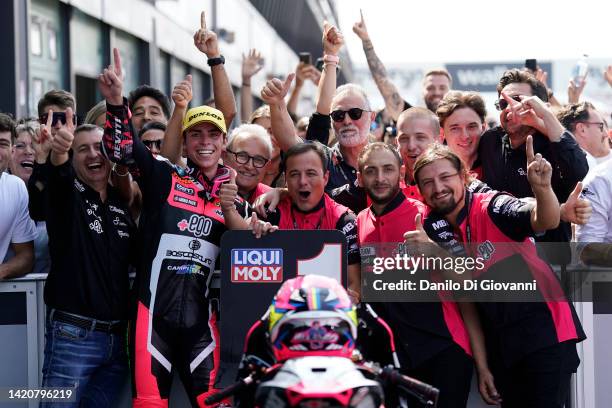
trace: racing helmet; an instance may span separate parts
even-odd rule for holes
[[[308,356],[336,356],[350,358],[356,345],[357,331],[357,321],[356,310],[344,288],[334,279],[317,275],[306,275],[287,280],[281,287],[275,296],[269,309],[268,320],[268,331],[271,347],[276,360],[280,362],[293,358]]]

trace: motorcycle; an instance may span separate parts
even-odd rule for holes
[[[234,396],[234,407],[283,408],[371,408],[394,407],[409,408],[405,398],[408,394],[427,407],[436,407],[439,394],[439,390],[432,386],[400,373],[392,335],[388,337],[390,355],[389,364],[383,367],[377,363],[366,361],[358,350],[354,350],[350,358],[330,356],[307,356],[292,358],[275,365],[269,353],[263,353],[265,357],[261,358],[254,354],[245,354],[240,370],[241,378],[235,383],[208,398],[206,404],[215,404]],[[362,305],[360,324],[361,336],[375,328],[385,333],[390,333],[390,329],[369,305]],[[244,353],[261,351],[265,342],[261,337],[267,313],[249,332]]]
[[[247,356],[251,374],[205,400],[207,404],[215,404],[231,396],[236,396],[234,403],[236,407],[287,408],[377,408],[393,406],[408,407],[401,395],[413,395],[422,405],[436,408],[439,392],[436,388],[402,374],[396,369],[390,366],[382,368],[374,363],[356,363],[344,357],[324,357],[316,356],[291,359],[274,367],[254,356]],[[385,395],[400,395],[395,405],[385,404]]]

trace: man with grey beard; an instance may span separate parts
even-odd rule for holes
[[[357,160],[361,151],[369,143],[370,125],[375,116],[364,90],[356,84],[347,84],[336,88],[336,71],[339,59],[338,54],[344,43],[343,36],[336,27],[326,24],[323,32],[324,66],[318,88],[318,98],[315,113],[311,116],[306,136],[306,140],[315,140],[327,146],[331,127],[338,143],[332,147],[324,146],[327,157],[329,177],[325,190],[334,200],[356,212],[362,211],[367,205],[365,192],[357,185]],[[284,82],[276,78],[268,81],[261,92],[262,100],[270,105],[273,134],[278,135],[278,142],[282,150],[286,151],[301,140],[295,133],[294,126],[288,113],[285,98],[294,76],[290,74]]]

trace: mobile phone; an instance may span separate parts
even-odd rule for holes
[[[316,60],[315,66],[318,70],[322,72],[323,70],[323,68],[324,62],[322,57],[321,57]]]
[[[525,62],[525,68],[526,68],[532,72],[538,71],[537,70],[537,60],[535,59],[526,59]]]
[[[308,52],[300,52],[299,55],[299,61],[307,65],[313,64],[312,63],[312,58],[310,53]]]

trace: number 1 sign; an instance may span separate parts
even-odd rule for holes
[[[221,270],[220,321],[221,363],[218,386],[222,387],[235,381],[236,370],[242,354],[244,339],[249,329],[266,311],[278,289],[284,281],[299,275],[318,274],[336,279],[346,287],[347,261],[347,250],[346,239],[342,232],[335,230],[326,230],[294,231],[283,230],[272,233],[257,240],[250,231],[230,231],[224,234],[221,243]]]

